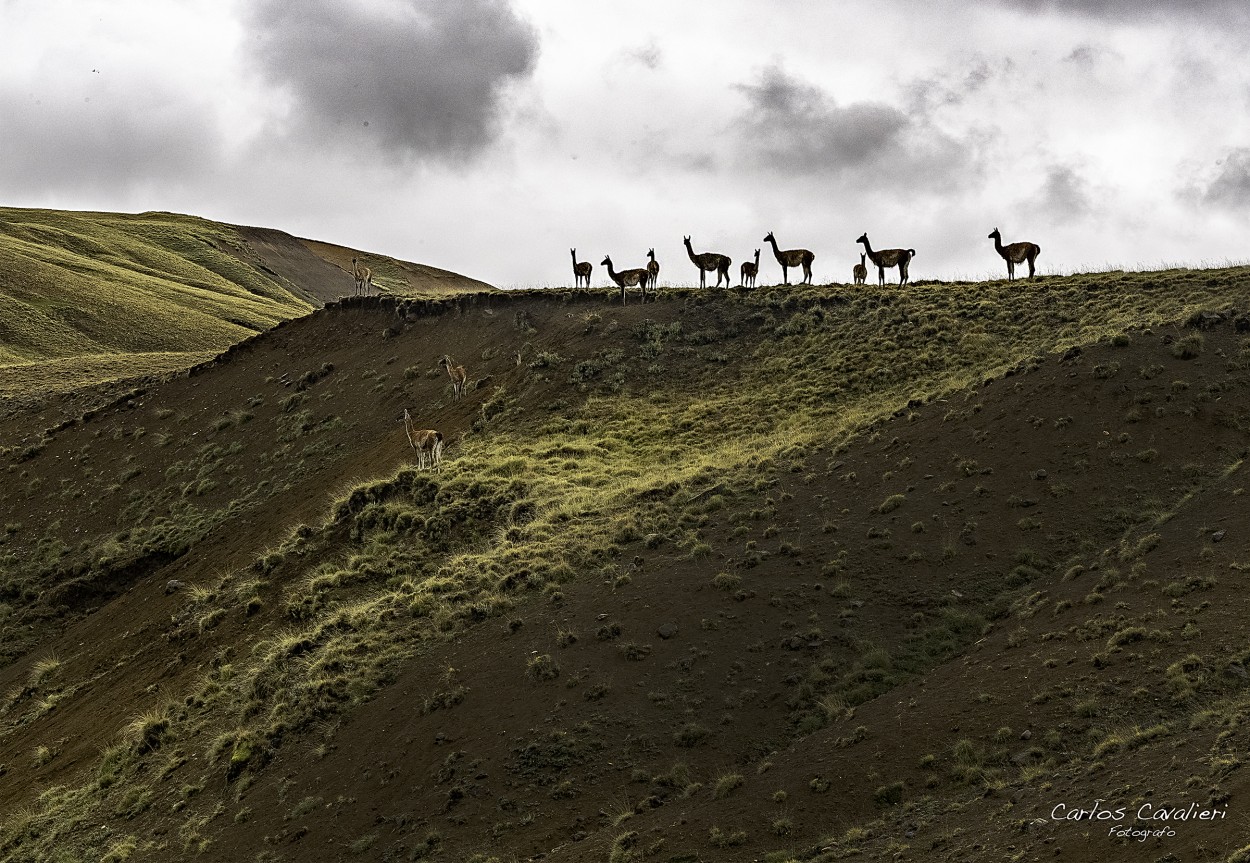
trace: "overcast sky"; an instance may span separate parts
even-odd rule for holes
[[[681,241],[733,257],[733,271],[762,246],[760,284],[781,280],[763,237],[771,229],[784,248],[811,248],[817,282],[848,281],[865,231],[877,248],[914,247],[913,278],[995,278],[1006,272],[985,235],[998,226],[1005,240],[1039,242],[1043,273],[1167,264],[1214,265],[1250,259],[1250,8],[1248,0],[795,0],[710,2],[555,0],[0,0],[0,205],[125,211],[166,210],[267,227],[455,270],[505,287],[571,284],[570,246],[595,265],[595,285],[606,284],[605,253],[619,269],[641,265],[654,246],[665,283],[698,283]]]

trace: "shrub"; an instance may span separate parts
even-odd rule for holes
[[[1200,356],[1204,343],[1202,335],[1198,333],[1191,333],[1173,344],[1171,350],[1172,355],[1178,359],[1189,360]]]
[[[540,352],[533,360],[528,363],[528,367],[532,369],[539,369],[553,367],[563,362],[564,358],[557,353],[553,352]]]
[[[879,787],[874,791],[873,800],[876,805],[883,808],[898,805],[902,800],[904,788],[904,783],[901,781],[897,781],[888,785]]]
[[[711,736],[709,730],[700,724],[691,722],[685,724],[674,733],[674,742],[679,746],[686,748],[692,748]]]
[[[733,847],[744,844],[749,836],[745,830],[740,830],[727,833],[721,830],[719,827],[714,826],[709,829],[709,841],[715,846],[719,848]]]
[[[559,676],[560,670],[558,665],[549,654],[539,654],[531,657],[527,666],[527,675],[532,679],[540,682],[554,679]]]
[[[906,496],[902,494],[895,494],[885,499],[877,508],[877,512],[881,514],[887,514],[899,508],[906,500]]]
[[[639,644],[632,642],[627,642],[619,645],[618,650],[625,659],[632,661],[640,661],[648,656],[652,650],[651,645],[647,644]]]
[[[723,775],[717,779],[713,791],[713,795],[714,799],[719,800],[729,796],[735,790],[743,785],[745,781],[742,774],[732,773]]]

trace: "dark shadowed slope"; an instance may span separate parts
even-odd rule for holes
[[[603,290],[477,294],[400,306],[390,299],[344,303],[283,324],[189,374],[149,385],[9,452],[0,497],[4,666],[0,680],[0,860],[171,860],[519,859],[636,861],[1077,859],[1239,859],[1250,693],[1243,576],[1249,567],[1244,461],[1250,442],[1250,284],[1243,270],[1068,277],[1030,284],[920,285],[911,288],[664,292],[655,304],[620,306]],[[1051,819],[1055,806],[1101,799],[1135,810],[1153,801],[1231,811],[1144,846],[1092,824]],[[443,473],[417,472],[399,420],[405,408],[449,440]],[[457,402],[438,359],[465,364],[473,387]],[[0,440],[15,440],[23,417],[0,418]]]

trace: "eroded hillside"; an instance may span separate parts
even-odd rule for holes
[[[1250,281],[1239,271],[1084,276],[1035,283],[668,293],[653,304],[617,306],[601,291],[481,295],[412,305],[401,318],[390,299],[344,304],[280,326],[187,375],[151,384],[21,446],[22,416],[0,422],[11,460],[2,494],[5,651],[1,724],[0,859],[170,859],[403,859],[716,860],[867,857],[898,859],[1141,859],[1143,844],[1105,837],[1101,824],[1053,822],[1054,805],[1112,798],[1237,807],[1247,680],[1239,582],[1250,548],[1241,535],[1250,363],[1244,316]],[[1244,842],[1232,818],[1187,827],[1147,847],[1186,860],[1203,848],[1222,859]],[[452,441],[442,474],[415,472],[399,418],[405,408]],[[445,353],[467,366],[476,387],[458,403],[436,361]]]

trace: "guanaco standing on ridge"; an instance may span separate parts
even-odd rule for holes
[[[660,267],[654,253],[654,248],[648,250],[649,262],[646,267],[648,274],[648,281],[653,291],[658,290],[658,278]]]
[[[358,295],[362,293],[368,294],[372,288],[371,269],[360,264],[356,258],[352,258],[353,269],[353,273],[355,281],[355,294]]]
[[[757,248],[754,252],[754,262],[748,261],[742,263],[740,269],[740,287],[747,287],[749,282],[750,288],[755,286],[761,250]]]
[[[626,298],[626,286],[640,285],[642,289],[642,301],[646,303],[646,291],[649,278],[649,271],[645,268],[629,269],[618,273],[614,271],[610,256],[605,256],[601,265],[607,268],[609,278],[620,287],[622,303],[625,306]]]
[[[583,280],[586,287],[589,288],[593,266],[589,261],[581,262],[577,262],[576,252],[575,248],[571,250],[575,280],[575,288],[581,286]]]
[[[853,276],[855,285],[861,285],[866,282],[867,270],[865,262],[867,255],[861,252],[861,262],[853,267]]]
[[[418,458],[418,470],[424,470],[428,466],[433,470],[441,472],[441,460],[444,443],[443,435],[438,431],[430,429],[417,430],[408,411],[405,407],[403,418],[407,437],[412,447],[417,450]]]
[[[801,284],[810,284],[812,279],[811,265],[814,259],[814,253],[806,249],[780,250],[771,230],[763,240],[771,244],[776,259],[783,269],[783,283],[788,285],[788,269],[792,267],[801,267],[804,275]]]
[[[908,269],[910,261],[916,253],[914,249],[893,249],[874,251],[870,245],[866,232],[856,241],[863,244],[868,258],[872,259],[879,271],[879,285],[883,286],[885,282],[884,269],[898,266],[900,273],[900,287],[908,281]]]
[[[995,250],[1007,263],[1009,280],[1014,280],[1014,269],[1016,264],[1027,262],[1029,270],[1029,279],[1035,278],[1035,261],[1041,250],[1040,245],[1025,241],[1013,243],[1006,246],[1002,245],[1000,230],[996,227],[987,237],[993,239]]]
[[[451,380],[453,388],[453,400],[458,401],[464,396],[467,380],[467,373],[464,366],[454,365],[450,357],[445,354],[439,362],[438,365],[446,370]]]
[[[730,284],[729,269],[732,260],[727,256],[714,252],[694,253],[690,236],[684,236],[684,243],[690,259],[700,269],[700,288],[706,288],[706,273],[710,271],[716,271],[717,275],[716,287],[720,287],[722,278],[728,288]]]

